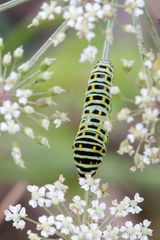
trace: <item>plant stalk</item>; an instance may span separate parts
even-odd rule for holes
[[[153,41],[155,45],[155,46],[160,53],[160,38],[155,27],[150,15],[148,10],[146,6],[144,9],[144,14],[145,20],[147,24],[149,30]]]
[[[23,4],[23,3],[31,1],[32,0],[13,0],[6,2],[7,3],[0,4],[0,12],[2,12],[17,6]]]
[[[37,63],[40,58],[41,58],[43,54],[45,54],[48,49],[53,45],[53,41],[57,36],[60,32],[64,32],[70,27],[67,24],[68,20],[67,20],[63,22],[57,29],[48,39],[40,48],[31,58],[28,62],[29,66],[29,68],[30,68]]]

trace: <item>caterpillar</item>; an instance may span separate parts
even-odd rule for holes
[[[82,118],[80,123],[78,132],[76,136],[72,148],[73,146],[74,159],[78,173],[79,177],[85,177],[87,173],[93,176],[96,172],[96,171],[103,159],[106,153],[106,145],[108,138],[108,132],[105,126],[105,121],[109,119],[109,114],[111,110],[111,98],[110,89],[112,85],[113,73],[113,67],[111,63],[107,60],[102,60],[96,63],[93,70],[92,70],[85,95],[85,99],[83,109]]]

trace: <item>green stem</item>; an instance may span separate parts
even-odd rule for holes
[[[27,82],[37,75],[42,71],[39,70],[35,72],[21,81],[17,83],[16,87],[18,87]],[[27,87],[25,86],[27,85],[23,86],[23,88]]]
[[[149,30],[153,41],[158,51],[160,52],[160,39],[156,29],[150,15],[148,10],[146,6],[144,9],[144,14],[145,20],[147,24]]]
[[[0,51],[0,75],[2,78],[2,53]]]
[[[10,0],[12,1],[8,1],[7,3],[0,4],[0,12],[2,12],[9,9],[17,6],[26,2],[30,1],[32,0]]]
[[[34,220],[27,217],[22,218],[27,221],[37,225],[38,224],[40,223],[36,221],[34,221]]]
[[[111,43],[106,40],[105,39],[104,43],[102,55],[102,60],[107,60],[109,59],[110,51]],[[109,19],[107,22],[107,28],[105,29],[110,29],[113,33],[114,19],[112,20],[113,19]],[[116,4],[117,2],[117,0],[112,0],[111,3],[112,4]]]
[[[159,120],[156,125],[157,141],[158,145],[159,149],[160,147],[160,120]]]
[[[113,221],[117,219],[117,217],[110,215],[102,222],[102,223],[99,228],[103,230],[105,229],[106,225],[108,225],[112,223]]]
[[[111,43],[106,40],[105,39],[104,43],[102,55],[102,60],[108,60],[109,58]],[[110,29],[113,33],[114,19],[109,19],[107,22],[107,28],[105,29]],[[117,2],[117,0],[112,0],[111,3],[112,4],[116,4]]]
[[[71,216],[71,215],[68,209],[65,205],[64,203],[60,203],[60,204],[62,207],[62,208],[67,216]]]
[[[28,62],[29,64],[29,66],[30,68],[37,63],[37,62],[48,49],[53,45],[53,41],[57,36],[60,32],[64,32],[70,27],[67,24],[68,20],[67,20],[63,22],[58,28],[48,39],[41,47],[31,58]]]
[[[45,211],[47,213],[51,216],[53,216],[53,214],[47,207],[43,206],[43,208]]]
[[[86,192],[85,193],[85,202],[87,203],[85,207],[83,217],[83,221],[82,219],[83,224],[87,224],[88,222],[88,218],[89,216],[87,211],[91,204],[92,195],[90,191],[90,190]]]
[[[108,60],[109,59],[110,49],[111,43],[110,43],[106,40],[105,39],[104,44],[102,56],[102,60]],[[107,29],[108,29],[112,30],[113,26],[113,21],[109,20],[108,19],[107,25]]]
[[[144,41],[142,31],[140,22],[138,17],[135,17],[133,13],[132,14],[133,24],[135,28],[136,32],[137,41],[140,55],[141,57],[142,65],[145,73],[147,77],[147,88],[150,89],[152,85],[152,80],[150,76],[149,70],[145,67],[144,62],[146,54],[147,53],[144,45]]]

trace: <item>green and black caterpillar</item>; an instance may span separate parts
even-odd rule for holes
[[[97,63],[91,73],[91,75],[88,83],[88,87],[85,95],[85,99],[82,117],[78,132],[75,139],[73,144],[74,158],[78,172],[80,177],[85,177],[86,174],[90,174],[92,177],[96,172],[96,171],[103,159],[106,153],[106,145],[108,136],[108,132],[105,126],[105,121],[109,119],[109,114],[111,110],[111,100],[110,87],[112,86],[113,72],[113,67],[111,63],[107,60],[102,60]]]

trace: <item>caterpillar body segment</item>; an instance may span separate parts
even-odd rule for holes
[[[74,159],[78,172],[79,176],[83,177],[87,174],[90,174],[92,176],[95,174],[97,169],[103,160],[106,153],[106,144],[108,137],[108,133],[105,126],[104,122],[109,119],[109,114],[111,110],[111,100],[110,87],[112,86],[113,72],[113,68],[112,64],[108,61],[99,61],[91,72],[90,78],[88,82],[88,86],[85,94],[85,98],[82,117],[79,127],[79,129],[73,144]]]

